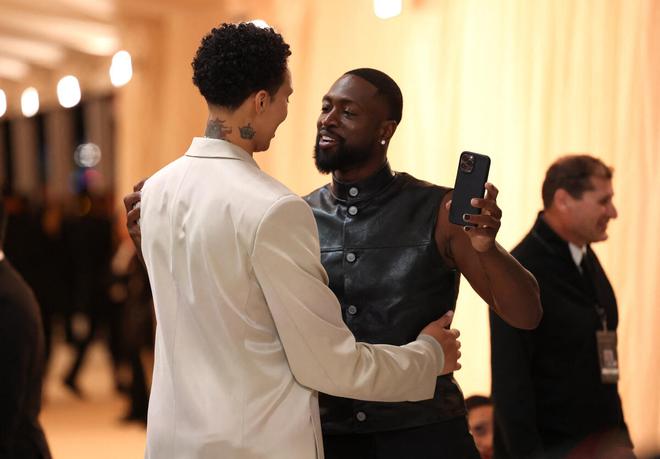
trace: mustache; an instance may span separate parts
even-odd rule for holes
[[[332,130],[326,128],[322,128],[317,130],[317,143],[321,136],[325,136],[330,137],[340,142],[344,141],[345,139]]]

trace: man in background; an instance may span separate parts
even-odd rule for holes
[[[590,244],[606,240],[609,221],[618,216],[613,201],[612,170],[599,159],[586,155],[573,155],[560,158],[547,171],[542,190],[544,209],[538,216],[534,226],[512,253],[538,280],[545,315],[538,328],[532,331],[515,330],[491,313],[492,367],[493,398],[495,409],[495,458],[567,458],[578,459],[634,457],[630,437],[625,423],[617,387],[619,370],[616,349],[616,333],[618,322],[617,302],[611,285]]]
[[[468,422],[469,428],[482,459],[492,459],[493,455],[493,406],[490,398],[482,395],[474,395],[467,398],[465,401],[468,414]]]
[[[45,341],[39,306],[31,289],[4,256],[3,247],[7,218],[3,201],[0,198],[0,371],[1,375],[0,380],[0,459],[49,459],[51,456],[45,436],[38,419],[41,407],[42,387],[45,363]]]

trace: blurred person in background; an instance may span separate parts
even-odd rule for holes
[[[72,276],[71,253],[66,240],[66,212],[62,202],[41,200],[42,205],[36,205],[24,196],[13,195],[4,197],[8,219],[5,242],[6,254],[16,269],[30,286],[34,293],[40,306],[45,336],[46,368],[50,359],[54,325],[58,318],[66,318],[71,306],[72,296]]]
[[[45,350],[44,335],[39,306],[31,289],[5,256],[3,249],[6,224],[6,214],[3,202],[0,198],[0,403],[0,459],[47,459],[51,457],[48,445],[38,418],[40,413],[45,363]]]
[[[66,248],[71,259],[72,301],[65,322],[67,339],[74,351],[73,361],[65,375],[64,383],[76,396],[83,396],[77,380],[90,345],[100,330],[106,331],[108,320],[108,286],[110,275],[110,262],[112,254],[112,223],[108,207],[109,198],[88,194],[82,194],[77,197],[77,212],[69,218],[65,225]]]
[[[469,428],[482,459],[492,459],[493,455],[493,406],[490,397],[479,395],[474,395],[467,398],[465,401],[468,414],[468,422]]]
[[[46,340],[46,358],[48,363],[52,352],[53,328],[59,319],[63,318],[70,306],[72,299],[72,276],[71,257],[66,245],[65,232],[65,213],[63,204],[59,202],[48,202],[39,213],[40,227],[40,261],[38,265],[38,277],[32,286],[41,307]]]
[[[129,405],[122,419],[124,421],[136,421],[147,424],[148,390],[147,376],[152,372],[151,363],[153,359],[153,307],[150,286],[146,271],[136,254],[136,250],[128,235],[125,224],[116,224],[117,245],[111,263],[111,279],[108,293],[112,310],[109,341],[115,364],[115,375],[117,387],[129,397]]]

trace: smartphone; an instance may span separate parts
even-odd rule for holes
[[[467,222],[463,219],[463,214],[480,214],[480,209],[474,207],[470,204],[471,198],[484,198],[485,184],[488,177],[490,165],[490,159],[488,156],[472,152],[464,151],[460,156],[454,189],[449,214],[449,221],[454,224],[462,226],[477,226],[473,223]]]

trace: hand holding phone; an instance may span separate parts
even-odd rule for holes
[[[473,206],[470,204],[472,198],[484,198],[485,184],[487,180],[490,166],[490,159],[488,156],[472,152],[464,151],[459,158],[459,162],[449,215],[449,221],[455,225],[476,227],[477,225],[464,219],[465,214],[477,215],[481,213],[480,209]]]

